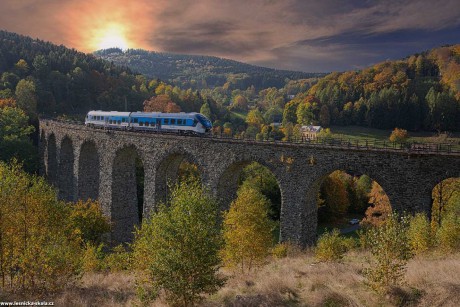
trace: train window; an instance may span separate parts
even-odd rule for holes
[[[122,122],[125,123],[126,119],[124,118],[122,118]]]
[[[138,118],[134,118],[134,122],[133,120],[134,123],[138,123]]]
[[[139,123],[139,126],[143,126],[144,124],[141,120]]]
[[[145,126],[149,127],[148,126],[151,124],[149,122],[145,122]]]
[[[177,122],[178,125],[182,125],[182,119],[178,119]]]
[[[169,119],[164,119],[164,124],[168,125],[169,123]]]
[[[118,120],[118,125],[120,125],[121,124],[121,120]]]
[[[175,125],[176,121],[175,119],[171,119],[171,125]]]

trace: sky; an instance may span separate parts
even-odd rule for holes
[[[460,0],[454,0],[304,0],[0,0],[0,29],[10,31],[74,48],[84,52],[91,52],[106,47],[139,48],[154,51],[218,56],[267,67],[312,72],[326,72],[359,69],[390,59],[398,59],[442,45],[460,43]]]

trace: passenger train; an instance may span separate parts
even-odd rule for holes
[[[142,131],[172,132],[176,133],[193,134],[203,135],[211,131],[212,127],[210,120],[200,113],[172,113],[150,112],[131,112],[103,111],[90,111],[86,116],[85,121],[85,125],[89,127]]]

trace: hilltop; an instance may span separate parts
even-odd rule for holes
[[[270,87],[282,88],[286,83],[286,79],[293,80],[305,79],[324,76],[326,74],[320,73],[309,73],[294,71],[280,70],[256,66],[232,60],[212,56],[192,55],[148,51],[139,49],[130,49],[124,52],[120,49],[116,48],[96,51],[95,55],[105,60],[110,61],[118,65],[126,66],[135,71],[143,74],[151,78],[159,78],[163,80],[167,80],[181,87],[204,88],[212,88],[225,85],[228,81],[236,85],[234,87],[244,90],[253,85],[258,90]]]
[[[141,109],[143,101],[150,96],[147,90],[148,83],[145,77],[135,75],[129,68],[118,66],[98,58],[93,55],[80,52],[74,49],[70,49],[62,45],[59,46],[51,43],[10,32],[0,31],[0,99],[16,98],[24,101],[18,101],[19,104],[27,104],[38,113],[51,115],[60,114],[80,114],[92,109],[124,110],[126,104],[129,109]]]
[[[335,72],[326,76],[309,89],[298,94],[293,101],[287,104],[284,110],[284,122],[318,123],[324,126],[335,125],[356,125],[382,129],[392,129],[396,127],[400,127],[411,130],[460,130],[460,45],[455,45],[436,48],[419,54],[415,54],[401,60],[387,61],[380,63],[359,71]]]

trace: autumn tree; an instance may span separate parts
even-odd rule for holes
[[[208,103],[204,103],[201,107],[200,109],[200,113],[202,114],[206,117],[211,120],[212,116],[212,113],[210,107]]]
[[[3,98],[1,99],[0,100],[0,109],[7,107],[16,107],[16,100],[12,98]]]
[[[236,95],[233,99],[233,101],[231,107],[232,109],[243,110],[247,110],[248,105],[248,101],[246,97],[242,95]]]
[[[57,201],[56,190],[41,177],[33,176],[26,173],[21,169],[20,165],[14,162],[10,166],[0,161],[0,285],[3,290],[8,286],[11,290],[34,291],[52,291],[65,287],[78,273],[82,248],[81,240],[79,234],[70,222],[69,215],[71,208],[62,202]]]
[[[320,218],[324,220],[330,220],[339,218],[343,216],[347,213],[350,204],[346,187],[343,176],[347,174],[340,171],[335,171],[324,179],[320,189],[320,198],[319,202]]]
[[[0,160],[7,161],[13,158],[15,158],[24,163],[24,165],[28,171],[35,171],[37,167],[37,155],[36,150],[29,137],[32,132],[36,129],[28,124],[29,118],[22,109],[6,106],[0,109]]]
[[[255,266],[260,265],[269,254],[273,241],[271,233],[272,229],[272,223],[268,217],[269,203],[267,199],[257,190],[249,186],[243,186],[238,192],[238,197],[231,205],[229,211],[224,214],[224,218],[223,233],[225,244],[221,253],[226,266],[239,268],[242,273],[248,272]]]
[[[171,113],[180,112],[180,107],[172,101],[170,97],[168,95],[164,94],[159,94],[161,95],[154,96],[147,100],[145,100],[143,104],[145,113],[146,112],[162,112]]]
[[[371,192],[372,186],[372,179],[368,176],[364,174],[363,174],[356,180],[355,187],[357,198],[357,199],[356,203],[352,204],[353,207],[356,212],[361,212],[361,213],[365,212],[365,211],[369,205],[369,193]]]
[[[406,217],[401,218],[395,214],[390,214],[384,223],[379,227],[373,227],[367,230],[367,237],[372,257],[370,267],[365,269],[364,272],[371,287],[378,292],[383,293],[387,293],[391,288],[401,284],[404,278],[407,262],[412,255],[409,242],[407,235],[410,220]]]
[[[102,236],[110,231],[111,227],[108,218],[103,213],[100,204],[96,201],[89,199],[85,201],[80,200],[74,204],[71,204],[72,209],[69,217],[73,228],[78,230],[81,234],[82,240],[86,243],[90,243],[96,245],[100,244],[102,241]]]
[[[407,130],[398,128],[395,128],[392,132],[389,138],[389,139],[391,142],[402,143],[406,142],[408,138],[408,134]]]
[[[296,114],[298,106],[300,102],[297,100],[292,100],[285,105],[283,113],[283,125],[285,125],[288,123],[293,123],[293,124],[297,123],[297,114]]]
[[[383,224],[391,213],[392,210],[388,196],[386,194],[378,183],[374,181],[372,184],[372,188],[369,194],[369,203],[370,205],[367,209],[365,213],[365,218],[361,221],[361,225],[366,226],[379,226]]]
[[[209,196],[196,181],[188,181],[178,184],[172,191],[169,205],[160,205],[157,212],[153,213],[151,217],[143,222],[141,228],[136,231],[133,249],[135,262],[141,273],[139,283],[142,285],[138,293],[144,293],[146,297],[156,297],[161,289],[165,291],[168,300],[175,305],[190,306],[201,300],[204,294],[214,293],[224,284],[224,280],[218,275],[220,260],[218,254],[222,241],[220,230],[217,224],[217,214],[218,206],[217,201]]]
[[[17,102],[17,106],[26,112],[29,117],[35,117],[37,113],[37,100],[36,87],[35,82],[23,79],[17,84],[15,94]]]
[[[432,206],[432,224],[433,230],[440,226],[443,218],[451,212],[453,212],[456,214],[460,214],[460,179],[456,178],[449,178],[442,181],[436,185],[432,192],[433,205]]]
[[[264,119],[261,112],[257,109],[250,110],[246,118],[246,123],[251,126],[258,128],[260,128],[264,123]]]

